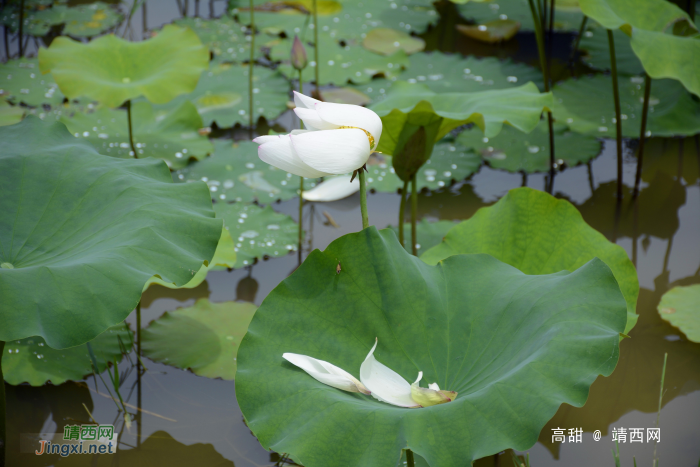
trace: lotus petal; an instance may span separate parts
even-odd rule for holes
[[[258,147],[258,155],[262,161],[293,174],[308,178],[316,178],[333,174],[320,171],[307,165],[297,154],[293,146],[289,135],[277,135],[277,137],[271,136],[258,137],[253,141],[258,142],[262,139],[263,143]]]
[[[322,119],[321,118],[316,110],[298,107],[294,109],[295,114],[303,121],[304,125],[307,129],[314,130],[325,130],[338,129],[338,126],[327,122]]]
[[[294,102],[297,108],[298,107],[309,109],[314,109],[315,103],[321,103],[321,101],[307,96],[297,92],[298,91],[293,91],[294,95]]]
[[[351,183],[351,176],[347,175],[328,179],[318,185],[309,191],[304,191],[302,196],[305,200],[319,202],[327,202],[339,200],[350,196],[359,191],[360,187],[359,178],[356,177]]]
[[[322,102],[315,104],[315,108],[320,118],[329,123],[339,126],[360,128],[370,133],[374,139],[371,150],[375,150],[379,142],[382,132],[382,122],[379,116],[373,111],[364,107],[347,104],[341,104]]]
[[[420,405],[411,398],[411,385],[397,373],[376,360],[373,355],[378,343],[378,338],[361,366],[360,371],[360,380],[371,393],[373,397],[380,401],[397,406],[411,408],[420,407]]]
[[[334,130],[316,131],[290,136],[293,147],[301,161],[320,173],[341,175],[349,173],[363,166],[369,158],[370,150],[367,137],[363,130],[356,129],[340,129]]]
[[[305,355],[290,353],[284,353],[283,358],[306,372],[316,380],[330,386],[343,390],[351,392],[360,392],[369,395],[370,391],[359,381],[350,374],[340,368],[325,361],[316,359]]]

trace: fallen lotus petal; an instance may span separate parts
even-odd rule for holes
[[[325,361],[316,359],[305,355],[290,353],[284,353],[283,358],[306,372],[316,380],[330,386],[343,390],[351,392],[359,392],[369,395],[370,391],[359,381],[350,374],[340,368]]]
[[[299,176],[310,178],[349,173],[365,165],[372,151],[376,149],[382,132],[382,122],[375,112],[361,106],[323,102],[295,92],[295,113],[304,123],[306,130],[292,132],[288,135],[262,136],[252,140],[260,145],[259,150],[259,158],[269,164]]]
[[[406,380],[397,373],[376,360],[373,355],[378,343],[378,338],[361,366],[360,371],[360,379],[365,386],[371,391],[371,395],[378,400],[389,404],[402,407],[413,408],[420,407],[420,404],[413,400],[411,396],[412,391],[411,386]]]
[[[339,200],[350,196],[359,191],[360,187],[359,180],[357,177],[351,182],[351,176],[348,175],[331,178],[324,181],[312,189],[303,192],[303,198],[308,201],[323,202],[327,202]]]
[[[429,384],[429,388],[423,388],[419,386],[419,382],[422,378],[424,372],[420,371],[416,380],[411,386],[411,395],[412,399],[423,407],[426,407],[453,401],[457,397],[457,392],[451,391],[440,390],[438,384],[436,383]]]

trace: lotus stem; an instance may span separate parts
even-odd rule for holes
[[[407,449],[406,452],[407,467],[415,467],[414,457],[413,452],[409,449]]]
[[[409,187],[409,181],[405,181],[403,187],[401,194],[401,198],[399,212],[399,227],[398,225],[399,233],[399,240],[402,246],[406,245],[405,244],[404,237],[404,227],[405,207],[406,199]]]
[[[411,181],[412,190],[411,191],[411,224],[412,246],[412,254],[417,257],[417,233],[416,229],[417,215],[417,191],[416,174],[413,174]]]
[[[138,408],[136,418],[137,416],[137,447],[140,447],[142,435],[142,415],[141,411],[142,403],[142,394],[141,377],[142,375],[141,364],[141,302],[140,300],[136,308],[136,318],[137,340],[137,406]]]
[[[304,177],[300,177],[299,204],[299,216],[298,239],[298,255],[299,265],[302,261],[302,248],[303,228],[302,224],[303,214],[303,203],[304,181]],[[299,70],[299,93],[303,94],[302,70]],[[303,129],[304,125],[302,120],[300,118],[300,129]]]
[[[572,50],[570,56],[569,61],[571,66],[573,66],[575,55],[579,47],[581,39],[585,31],[587,25],[588,17],[584,15]]]
[[[651,79],[648,74],[645,73],[645,87],[643,104],[641,125],[640,134],[638,155],[634,189],[633,194],[633,200],[638,196],[643,164],[643,158],[646,135],[646,128],[650,95],[651,83]]]
[[[251,133],[253,126],[253,83],[254,65],[255,43],[255,37],[256,31],[254,17],[254,4],[253,0],[250,0],[251,36],[249,70],[249,118],[249,126]]]
[[[134,154],[134,158],[138,160],[138,155],[133,139],[132,119],[131,110],[131,100],[127,100],[126,103],[127,114],[128,126],[129,140],[131,149]]]
[[[319,87],[320,83],[319,72],[320,67],[319,54],[318,28],[317,9],[317,0],[313,0],[314,34],[314,41],[315,79],[315,84],[316,98],[320,97],[320,92]]]
[[[147,5],[145,0],[142,5],[142,24],[144,36],[148,29],[147,22]]]
[[[199,6],[200,0],[194,0],[194,15],[195,17],[199,17]]]
[[[21,0],[20,4],[19,21],[18,40],[19,38],[19,58],[22,58],[24,54],[24,49],[22,41],[23,32],[24,12],[24,0]],[[9,60],[9,54],[8,57]]]
[[[214,0],[210,0],[209,3],[209,15],[210,19],[213,19],[214,17]]]
[[[4,379],[2,371],[2,359],[4,352],[5,342],[0,340],[0,465],[4,465],[5,461],[5,446],[7,445],[6,416],[6,399],[5,394]]]
[[[616,121],[616,135],[617,157],[617,195],[618,199],[622,199],[623,195],[622,190],[622,134],[621,113],[619,93],[615,50],[613,33],[611,30],[607,30],[611,63],[611,70]]]
[[[360,168],[358,174],[360,185],[360,201],[361,209],[362,223],[363,229],[367,228],[369,225],[367,209],[367,200],[366,179],[364,171],[364,168]]]
[[[656,426],[658,429],[659,425],[660,414],[662,405],[664,384],[666,367],[667,363],[667,358],[668,354],[666,352],[664,355],[664,361],[661,378],[661,384],[660,388],[658,409],[657,413]],[[657,452],[658,441],[655,441],[655,445],[653,457],[653,467],[658,467],[658,463]]]

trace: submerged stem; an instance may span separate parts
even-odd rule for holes
[[[251,46],[249,65],[249,113],[249,127],[252,132],[253,126],[253,83],[254,65],[255,43],[255,37],[256,33],[254,17],[254,4],[253,0],[250,0],[251,36],[251,41],[250,48]]]
[[[24,54],[23,42],[22,41],[23,32],[24,14],[24,0],[21,0],[20,4],[19,21],[18,40],[19,38],[19,58],[22,58]],[[9,60],[9,55],[7,56],[8,60]]]
[[[659,428],[659,423],[660,415],[662,404],[665,375],[668,354],[666,352],[664,355],[664,361],[661,378],[661,382],[658,407],[656,423],[656,428]],[[653,458],[653,467],[658,467],[657,448],[658,444],[658,440],[655,440],[655,444]]]
[[[415,464],[413,452],[409,449],[407,449],[406,452],[407,467],[415,467]]]
[[[402,246],[406,245],[405,244],[404,239],[404,225],[405,209],[406,197],[407,197],[409,181],[405,181],[403,187],[401,194],[401,198],[399,212],[399,240]]]
[[[633,198],[636,198],[639,192],[639,188],[643,163],[644,146],[646,137],[646,127],[650,95],[651,83],[651,79],[648,74],[645,73],[645,87],[643,104],[641,125],[640,134],[638,155],[634,189],[633,194]]]
[[[587,25],[588,17],[584,15],[580,26],[579,31],[570,55],[569,62],[572,67],[573,65],[575,55],[579,47],[581,39],[585,31]]]
[[[361,210],[362,222],[363,230],[369,226],[367,208],[367,202],[366,181],[365,177],[364,168],[360,168],[358,176],[360,183],[360,200]]]
[[[2,369],[2,359],[4,352],[5,342],[0,340],[0,465],[4,465],[5,461],[5,447],[7,443],[6,418],[6,402],[4,380]]]
[[[126,103],[127,114],[128,124],[128,129],[130,146],[133,153],[135,159],[138,159],[138,155],[133,139],[132,115],[131,114],[131,100],[127,100]]]
[[[316,95],[315,97],[319,98],[320,94],[319,87],[320,83],[319,79],[319,70],[320,66],[319,57],[318,25],[317,14],[317,0],[313,0],[313,6],[314,28],[314,42],[315,80],[315,87]]]
[[[607,30],[611,63],[611,70],[616,121],[616,135],[617,157],[617,197],[622,200],[622,137],[621,114],[618,81],[615,50],[613,34],[612,30]]]
[[[417,257],[417,233],[416,229],[417,213],[417,189],[416,174],[414,174],[411,179],[411,184],[412,188],[411,195],[411,225],[412,247],[412,254]]]

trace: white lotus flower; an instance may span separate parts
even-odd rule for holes
[[[402,407],[412,408],[425,407],[452,401],[458,393],[450,391],[441,391],[436,383],[431,384],[428,388],[421,388],[418,384],[422,377],[422,372],[419,372],[418,379],[411,385],[397,373],[376,360],[373,355],[378,343],[378,339],[360,367],[360,380],[371,393],[373,397],[383,402]]]
[[[369,395],[370,391],[359,381],[350,374],[340,368],[325,361],[316,359],[305,355],[290,353],[284,353],[283,358],[306,372],[315,379],[327,385],[343,390],[351,392],[360,392]]]
[[[308,191],[304,191],[302,195],[305,200],[317,202],[328,202],[342,199],[352,195],[360,190],[360,183],[357,177],[351,181],[352,177],[348,175],[329,178]]]
[[[345,174],[361,168],[378,145],[382,130],[382,121],[373,111],[360,106],[322,102],[294,91],[295,113],[304,123],[306,130],[295,130],[287,135],[270,135],[257,137],[253,141],[260,144],[258,152],[260,159],[269,164],[296,175],[308,178],[317,178],[323,176]]]

